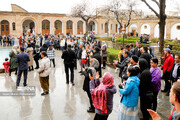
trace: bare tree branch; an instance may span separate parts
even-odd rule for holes
[[[160,7],[160,5],[158,1],[157,0],[153,0],[151,1],[155,2],[158,7]]]
[[[158,13],[157,14],[156,10],[153,9],[149,4],[149,2],[148,4],[146,0],[140,0],[143,2],[150,8],[148,9],[151,9],[155,14],[158,18],[160,17]]]

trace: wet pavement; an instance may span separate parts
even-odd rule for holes
[[[60,57],[62,53],[58,50],[56,53],[56,68],[52,68],[52,71],[50,75],[50,94],[45,96],[41,96],[42,90],[40,86],[39,77],[36,70],[32,71],[28,73],[28,86],[36,86],[36,96],[0,96],[0,120],[57,120],[93,120],[95,113],[87,113],[87,109],[89,108],[89,103],[87,95],[82,89],[83,84],[84,76],[80,76],[79,71],[79,67],[75,72],[75,86],[70,85],[72,84],[66,85],[64,68],[63,61]],[[157,111],[162,116],[163,120],[166,120],[170,114],[170,110],[171,106],[169,102],[169,98],[165,94],[160,92],[158,99],[158,107]],[[15,84],[16,80],[16,76],[13,72],[11,77],[7,77],[3,74],[0,74],[0,92],[5,92],[16,91]],[[117,120],[117,112],[119,104],[119,92],[117,92],[114,97],[114,107],[113,112],[109,115],[109,120]],[[109,67],[102,71],[104,72],[109,71],[115,78],[115,84],[117,87],[121,80],[118,78],[118,73],[115,73],[115,70]],[[23,78],[21,81],[21,87],[23,82]],[[139,109],[139,114],[141,117],[141,113]]]

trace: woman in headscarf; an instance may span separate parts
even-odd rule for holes
[[[34,70],[33,65],[33,46],[32,48],[31,43],[30,45],[29,43],[26,51],[29,55],[30,61],[28,63],[29,67],[29,71]]]
[[[138,115],[138,105],[139,91],[139,87],[140,81],[138,77],[137,76],[137,72],[135,68],[133,67],[129,67],[127,73],[128,77],[129,77],[125,83],[126,84],[120,84],[119,87],[119,91],[122,96],[120,101],[120,105],[118,111],[118,120],[139,120]]]
[[[14,68],[15,70],[15,74],[17,74],[18,63],[16,63],[16,57],[18,53],[19,55],[19,51],[16,49],[18,48],[15,44],[12,48],[12,49],[9,54],[10,59],[10,63],[9,76],[11,76],[11,73]]]
[[[90,87],[91,95],[96,114],[95,115],[94,120],[107,120],[110,113],[112,112],[113,108],[113,96],[116,92],[116,88],[114,84],[114,79],[112,75],[108,72],[106,73],[105,73],[103,77],[103,81],[101,83],[97,82],[99,81],[99,75],[97,72],[96,78],[94,81],[94,77],[90,75],[89,76],[91,80],[90,83]]]
[[[103,60],[102,58],[103,62],[103,67],[101,68],[105,69],[106,67],[107,56],[107,52],[106,49],[107,51],[107,46],[105,41],[102,41],[102,45],[101,50],[102,50],[102,54]]]
[[[153,100],[152,85],[152,79],[150,71],[148,67],[148,63],[146,59],[142,58],[139,59],[140,75],[139,77],[140,81],[139,89],[140,103],[140,107],[143,115],[143,119],[145,120],[149,120],[150,118],[150,116],[147,110],[148,109],[150,109],[152,105]]]

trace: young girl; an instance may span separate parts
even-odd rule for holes
[[[3,62],[3,64],[5,71],[5,76],[7,72],[8,73],[9,73],[9,69],[10,63],[8,60],[8,58],[5,58],[5,62]]]

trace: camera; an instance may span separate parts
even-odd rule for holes
[[[123,89],[123,86],[120,84],[117,86],[121,89]]]

